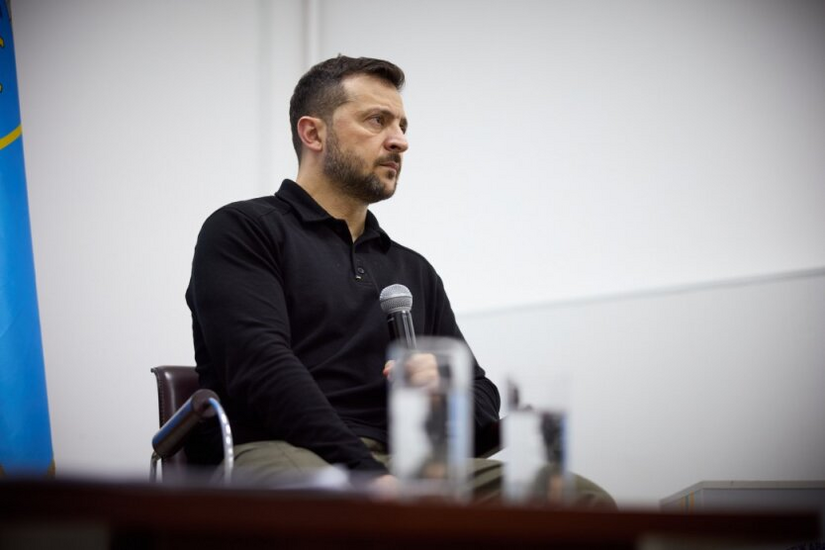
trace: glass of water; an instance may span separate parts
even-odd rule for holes
[[[472,366],[471,355],[465,343],[455,339],[438,337],[419,337],[415,346],[409,346],[400,341],[391,344],[388,353],[389,359],[395,361],[390,377],[390,396],[389,417],[391,461],[390,471],[399,479],[402,497],[435,496],[462,501],[467,500],[471,494],[468,479],[472,449],[473,431],[471,419],[471,396]],[[421,364],[422,356],[436,365],[438,374],[437,383],[417,379],[413,366]]]
[[[567,469],[568,416],[570,393],[570,381],[567,372],[550,370],[531,370],[526,372],[510,373],[507,377],[504,390],[504,417],[502,423],[502,441],[506,450],[506,459],[504,463],[504,496],[507,501],[515,503],[535,502],[562,504],[569,503],[572,489]]]

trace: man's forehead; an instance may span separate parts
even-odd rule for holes
[[[395,113],[400,116],[404,116],[403,102],[400,94],[393,84],[375,76],[359,74],[347,77],[341,81],[347,96],[347,103],[356,108],[367,108],[376,107],[385,109]]]

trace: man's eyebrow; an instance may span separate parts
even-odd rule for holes
[[[377,113],[393,118],[399,118],[396,112],[386,107],[374,107],[365,109],[366,114]],[[403,115],[400,119],[402,124],[407,124],[407,118]]]

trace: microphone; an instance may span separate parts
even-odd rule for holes
[[[416,341],[411,314],[413,299],[411,292],[406,286],[399,284],[394,284],[386,287],[382,290],[379,297],[381,308],[386,315],[391,340],[400,340],[410,348],[416,348]]]

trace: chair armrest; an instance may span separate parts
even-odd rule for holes
[[[200,389],[193,394],[158,431],[152,439],[152,443],[155,453],[161,458],[169,458],[181,449],[192,429],[201,421],[215,416],[216,412],[209,402],[210,398],[219,399],[212,390]]]

